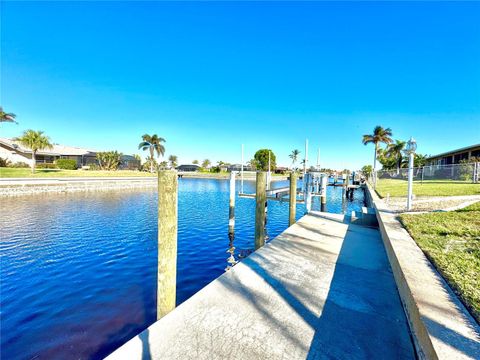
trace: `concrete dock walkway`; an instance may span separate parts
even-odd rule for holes
[[[231,358],[254,359],[415,359],[414,351],[406,319],[378,230],[342,222],[344,216],[314,212],[304,217],[276,238],[207,286],[172,312],[111,354],[108,359],[220,359]]]

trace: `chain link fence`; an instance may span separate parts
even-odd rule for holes
[[[446,165],[431,165],[413,168],[413,192],[414,196],[426,196],[430,197],[435,196],[470,195],[480,195],[480,162],[465,163]],[[408,173],[408,168],[400,168],[402,169],[384,170],[377,171],[376,178],[373,174],[368,179],[369,183],[376,189],[378,194],[382,197],[407,197]]]
[[[480,163],[471,162],[471,163],[444,165],[431,165],[413,168],[413,180],[416,181],[440,180],[478,183],[480,180]],[[408,181],[408,168],[402,168],[397,170],[383,170],[377,171],[377,182],[388,179]]]

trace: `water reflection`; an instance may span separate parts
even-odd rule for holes
[[[157,193],[153,190],[116,191],[42,195],[1,199],[2,211],[0,219],[0,250],[2,254],[0,273],[2,288],[0,303],[2,321],[0,339],[3,358],[68,358],[73,352],[77,358],[101,358],[155,321],[156,315],[157,219]],[[180,179],[178,199],[178,227],[177,306],[251,253],[254,245],[255,200],[235,197],[235,230],[226,240],[229,217],[229,180]],[[268,201],[268,219],[266,232],[271,240],[288,227],[288,202]],[[327,212],[338,213],[360,209],[363,204],[363,193],[355,190],[354,199],[345,201],[340,188],[329,186],[327,192]],[[255,189],[255,182],[245,181],[243,191],[253,193]],[[304,205],[297,204],[297,220],[303,215]],[[274,187],[288,186],[288,181],[275,182]]]

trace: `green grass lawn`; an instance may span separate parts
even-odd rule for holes
[[[413,192],[415,196],[449,196],[472,195],[480,195],[480,183],[475,184],[470,182],[447,180],[426,180],[422,183],[419,181],[414,181],[413,186]],[[407,190],[408,184],[406,180],[388,179],[378,179],[376,191],[378,195],[383,198],[390,194],[391,197],[398,197],[407,196]]]
[[[35,178],[58,177],[122,177],[145,176],[156,176],[148,172],[144,172],[128,170],[111,171],[93,170],[73,170],[41,169],[37,169],[33,175],[30,168],[6,168],[0,168],[0,178]]]
[[[458,211],[421,214],[405,214],[400,217],[403,224],[422,250],[442,275],[479,323],[480,323],[480,202]]]

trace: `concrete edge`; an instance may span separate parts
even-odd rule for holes
[[[397,218],[398,214],[392,213],[371,187],[367,186],[366,192],[367,202],[376,209],[380,232],[410,327],[418,358],[423,359],[480,359],[480,327],[462,304],[443,278],[433,266]]]
[[[152,188],[157,186],[157,177],[110,178],[99,177],[97,178],[75,178],[61,179],[57,178],[53,179],[27,180],[20,181],[18,180],[8,181],[4,180],[0,181],[0,198],[4,197],[8,197],[54,193],[66,193],[88,191],[117,190]]]

